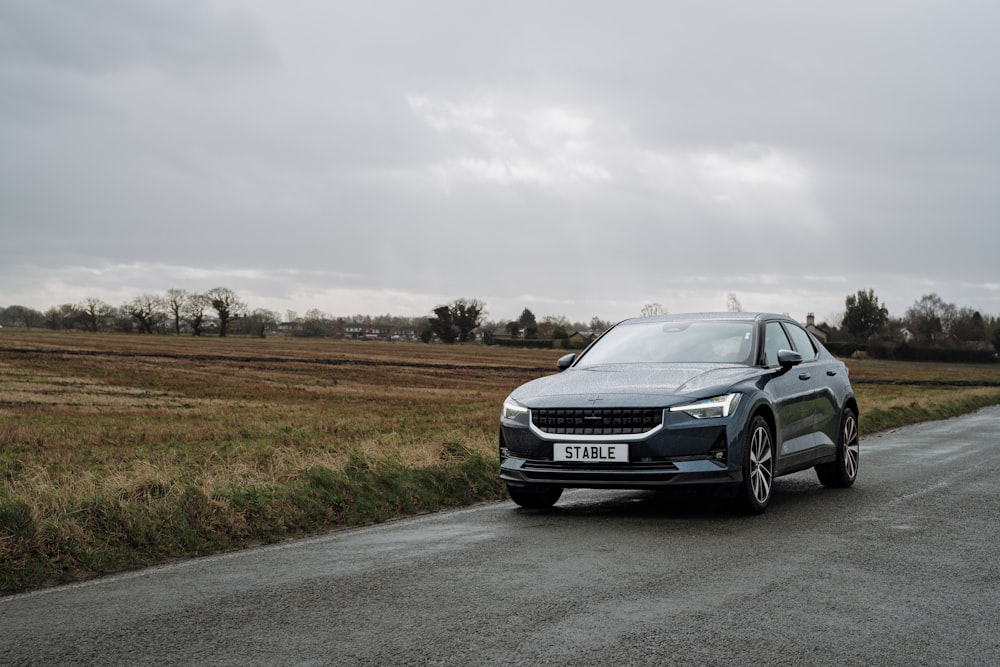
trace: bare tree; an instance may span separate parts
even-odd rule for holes
[[[274,311],[263,309],[256,309],[245,317],[243,330],[247,333],[261,338],[265,337],[267,332],[270,327],[276,327],[280,318],[280,314]]]
[[[44,315],[45,319],[45,326],[52,330],[57,330],[70,329],[76,327],[78,322],[82,319],[82,312],[78,305],[70,304],[63,304],[58,306],[54,306],[45,311]]]
[[[334,321],[332,316],[318,309],[311,309],[306,312],[305,316],[298,324],[297,329],[294,330],[296,335],[311,337],[319,337],[328,336],[332,333],[334,326]]]
[[[30,329],[42,325],[45,320],[45,316],[40,312],[31,308],[19,305],[13,305],[1,310],[2,314],[0,321],[4,326],[19,327]]]
[[[142,333],[152,334],[157,327],[161,324],[164,318],[163,309],[164,305],[162,297],[148,294],[134,298],[120,309],[139,322]]]
[[[727,312],[742,312],[743,310],[742,306],[734,291],[727,294],[727,307],[726,305]]]
[[[648,303],[643,306],[641,313],[642,317],[667,314],[667,310],[659,303]]]
[[[932,344],[941,333],[950,333],[952,325],[957,315],[957,310],[954,304],[944,302],[937,294],[933,293],[923,296],[910,308],[906,312],[904,317],[912,331],[923,344]]]
[[[85,329],[92,332],[97,332],[104,328],[106,320],[114,316],[116,308],[97,298],[88,298],[78,307],[82,314],[82,321]]]
[[[610,328],[613,323],[609,321],[606,321],[597,316],[593,316],[590,321],[590,330],[596,333],[600,333]]]
[[[235,292],[230,289],[222,287],[217,287],[208,291],[206,295],[212,308],[216,311],[219,321],[219,336],[225,336],[226,335],[229,322],[239,317],[246,310],[246,306],[239,298]]]
[[[162,298],[163,305],[173,322],[174,334],[179,336],[181,332],[181,322],[184,316],[185,308],[190,296],[185,290],[173,288],[167,290],[166,295]]]
[[[950,332],[955,335],[959,340],[967,342],[972,341],[984,341],[987,339],[986,322],[980,312],[968,307],[963,307],[958,309]]]
[[[544,316],[538,327],[538,337],[543,339],[560,338],[564,338],[568,335],[571,325],[568,319],[564,316]]]
[[[201,336],[203,329],[206,316],[206,312],[211,306],[209,298],[203,294],[189,294],[183,307],[183,317],[190,324],[193,336]]]

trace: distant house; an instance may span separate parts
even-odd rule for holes
[[[404,330],[406,334],[394,326],[386,324],[371,324],[352,322],[335,328],[334,335],[339,335],[346,339],[387,341],[392,340],[410,340],[414,335],[411,330]]]
[[[363,337],[368,340],[388,340],[392,332],[391,327],[376,325],[374,326],[365,327],[363,334]]]
[[[953,334],[949,333],[941,339],[940,344],[947,347],[961,347],[965,345],[963,341]]]
[[[806,319],[806,329],[816,337],[820,342],[825,344],[827,341],[827,333],[816,327],[814,313],[808,313]]]
[[[597,333],[593,331],[576,331],[568,336],[569,343],[574,346],[581,346],[586,345],[596,339]]]

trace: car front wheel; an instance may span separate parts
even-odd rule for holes
[[[856,479],[859,467],[860,449],[857,416],[853,409],[846,408],[842,417],[836,460],[828,463],[820,464],[815,467],[820,483],[826,487],[839,488],[845,488],[851,486]]]
[[[747,514],[760,514],[765,511],[771,498],[774,464],[774,452],[770,426],[765,418],[756,414],[750,422],[743,449],[743,479],[736,498],[738,509]]]
[[[558,487],[538,486],[516,486],[508,484],[507,489],[512,500],[519,506],[530,509],[544,509],[552,507],[558,500],[562,493],[562,488]]]

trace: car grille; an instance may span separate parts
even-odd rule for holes
[[[589,409],[532,409],[531,414],[532,423],[543,432],[553,434],[584,435],[621,435],[645,433],[662,425],[663,408],[619,408],[597,409]]]

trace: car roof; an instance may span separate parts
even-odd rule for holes
[[[624,320],[622,324],[628,323],[651,322],[694,321],[750,321],[779,319],[787,321],[794,321],[791,317],[774,313],[760,312],[700,312],[694,313],[670,314],[631,318]]]

